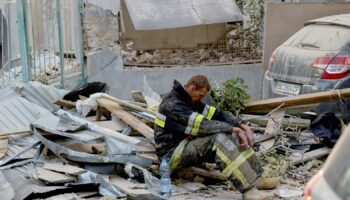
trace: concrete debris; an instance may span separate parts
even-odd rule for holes
[[[279,197],[283,198],[287,198],[300,197],[303,195],[303,190],[299,188],[283,187],[285,188],[281,188],[277,190],[279,191],[276,193]]]
[[[60,100],[65,92],[49,86],[44,86],[37,83],[22,84],[20,92],[7,88],[0,90],[0,94],[5,94],[0,103],[0,180],[2,181],[0,199],[51,198],[83,199],[93,195],[107,199],[123,198],[138,199],[164,199],[159,194],[160,182],[158,168],[159,164],[154,144],[153,126],[156,108],[162,99],[154,92],[145,79],[145,90],[133,93],[142,96],[142,103],[138,103],[122,100],[104,93],[96,93],[84,100],[68,103]],[[244,118],[254,130],[257,142],[254,147],[264,166],[263,180],[259,181],[257,187],[268,190],[280,198],[300,198],[305,184],[317,171],[323,163],[324,158],[331,150],[323,144],[323,140],[314,136],[309,129],[310,119],[305,119],[301,116],[291,114],[288,109],[279,111],[277,120],[275,112],[280,108],[265,107],[263,102],[257,103],[252,102]],[[196,198],[241,198],[240,194],[229,183],[226,177],[217,169],[216,163],[206,163],[202,166],[194,166],[178,173],[179,179],[173,179],[173,199]],[[64,110],[58,110],[53,102],[63,102]],[[255,112],[261,108],[265,109],[260,113]],[[257,109],[250,113],[253,106]],[[298,101],[303,102],[302,98],[298,97]],[[283,100],[288,103],[288,97]],[[86,117],[88,113],[93,116]]]
[[[191,192],[195,192],[202,189],[205,189],[206,187],[205,185],[197,182],[189,182],[185,183],[178,186],[181,187]]]

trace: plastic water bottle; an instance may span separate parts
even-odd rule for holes
[[[169,164],[167,159],[162,159],[162,161],[159,168],[161,178],[160,181],[160,193],[163,197],[168,198],[170,198],[172,189],[171,186],[171,182],[170,173],[171,173]]]

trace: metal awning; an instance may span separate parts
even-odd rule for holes
[[[185,27],[207,24],[211,24],[220,23],[242,21],[242,15],[237,5],[234,0],[157,0],[124,0],[133,24],[136,30],[150,30],[165,29]]]

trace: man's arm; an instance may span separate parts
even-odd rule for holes
[[[246,143],[250,146],[253,146],[255,143],[255,139],[253,135],[253,132],[250,127],[244,124],[243,121],[216,108],[208,105],[203,104],[200,106],[204,107],[203,111],[202,113],[209,119],[221,121],[225,122],[232,125],[233,126],[241,129],[243,131],[238,131],[236,128],[234,132],[236,132],[238,137],[240,137],[242,142]]]
[[[178,101],[180,102],[172,102],[168,104],[170,105],[165,105],[163,112],[167,119],[167,124],[172,125],[171,127],[177,129],[177,131],[181,131],[185,134],[191,135],[199,137],[205,136],[217,133],[227,133],[232,132],[232,125],[223,121],[211,120],[207,120],[201,113],[195,112],[189,107],[185,103]],[[185,130],[182,129],[178,126],[174,125],[174,123],[178,123],[186,127]]]

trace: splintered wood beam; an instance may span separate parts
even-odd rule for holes
[[[30,128],[28,127],[25,127],[21,128],[9,129],[0,131],[0,136],[5,136],[17,134],[27,133],[31,133],[32,132]]]
[[[296,156],[290,157],[291,161],[291,165],[295,165],[315,159],[317,159],[323,157],[327,155],[331,152],[331,149],[327,147],[325,147],[311,151],[308,152],[300,156]]]
[[[291,117],[293,118],[285,118],[282,120],[282,124],[283,128],[290,127],[307,128],[309,128],[311,121],[312,120],[299,118],[295,118]],[[244,121],[248,121],[259,126],[266,127],[269,120],[269,118],[264,115],[242,115],[242,117],[241,117]]]
[[[8,150],[8,139],[3,139],[1,140],[0,141],[0,158],[1,160],[4,156],[5,157],[6,154]]]
[[[283,104],[283,108],[302,106],[303,105],[315,104],[323,102],[335,101],[340,99],[341,98],[350,98],[350,88],[345,89],[335,90],[314,93],[299,95],[298,96],[286,97],[278,98],[256,101],[245,104],[245,108],[243,112],[244,113],[250,113],[260,111],[271,110],[276,108],[282,104]]]
[[[156,114],[155,112],[147,109],[140,106],[135,105],[122,100],[116,98],[111,96],[103,96],[98,99],[106,99],[116,103],[118,103],[118,105],[128,107],[133,109],[136,110],[143,112],[146,112],[147,113],[155,116]]]
[[[59,106],[66,107],[64,108],[71,109],[76,108],[76,103],[71,101],[60,99],[57,100],[53,102],[53,103]]]
[[[123,109],[117,102],[108,99],[102,98],[98,98],[97,101],[99,105],[99,106],[103,107],[108,110],[115,115],[120,119],[129,125],[134,129],[141,133],[141,134],[147,138],[151,138],[152,140],[154,137],[154,133],[153,129],[148,126],[140,120],[128,112]]]

